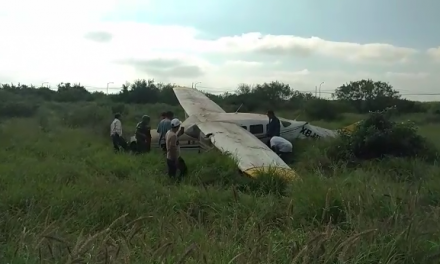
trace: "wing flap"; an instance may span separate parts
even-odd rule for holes
[[[218,105],[201,92],[195,89],[184,87],[174,87],[173,89],[176,96],[180,104],[184,110],[189,116],[194,115],[198,115],[214,113],[225,113],[225,111]]]
[[[296,172],[292,169],[276,154],[262,142],[246,130],[233,123],[219,122],[208,122],[198,124],[199,130],[209,137],[214,146],[216,146],[221,152],[230,154],[235,159],[240,170],[252,177],[255,177],[259,171],[264,170],[269,171],[271,170],[283,177],[292,179],[297,177]]]

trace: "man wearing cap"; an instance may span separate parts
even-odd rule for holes
[[[178,132],[182,123],[176,118],[175,118],[171,120],[171,129],[166,133],[165,138],[167,153],[167,159],[168,175],[172,178],[176,178],[177,170],[181,171],[180,172],[177,178],[180,181],[183,176],[187,173],[187,167],[185,162],[180,155],[180,147],[178,143]]]
[[[151,134],[150,127],[149,122],[150,124],[150,118],[147,114],[142,117],[142,121],[137,124],[136,129],[136,140],[138,149],[138,153],[142,153],[149,152],[151,148]]]

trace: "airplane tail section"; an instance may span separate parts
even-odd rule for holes
[[[360,121],[359,121],[357,122],[356,122],[347,126],[344,127],[338,130],[341,132],[348,133],[352,133],[357,126],[358,124],[359,126]]]

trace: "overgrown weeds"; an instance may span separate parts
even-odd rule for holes
[[[160,151],[138,156],[113,153],[110,141],[99,133],[101,126],[108,127],[114,108],[90,103],[74,107],[61,104],[44,105],[35,117],[4,120],[0,128],[1,139],[0,160],[0,260],[4,263],[327,263],[377,263],[430,264],[439,262],[440,243],[439,236],[440,224],[440,171],[437,165],[415,158],[409,150],[406,158],[385,156],[378,161],[358,149],[358,145],[342,145],[353,153],[357,153],[358,165],[352,169],[343,158],[339,164],[328,151],[334,142],[307,142],[295,143],[295,160],[292,165],[303,179],[290,184],[266,174],[255,181],[239,175],[232,161],[214,152],[200,154],[183,152],[191,173],[178,185],[166,177],[166,166]],[[422,146],[409,128],[402,128],[395,122],[377,117],[368,127],[377,127],[381,119],[385,130],[360,128],[358,135],[378,135],[393,140],[395,134],[411,138],[394,142]],[[145,112],[159,112],[156,108],[140,109],[130,106],[118,107],[118,111],[126,113],[124,123],[135,124],[137,114]],[[382,140],[374,137],[366,143],[357,136],[342,142],[358,143],[369,149],[370,155],[386,151],[378,142]],[[27,129],[40,126],[45,129]]]

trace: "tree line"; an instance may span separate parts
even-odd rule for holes
[[[264,111],[268,109],[296,111],[294,110],[304,110],[309,117],[317,119],[335,119],[341,112],[362,113],[381,110],[395,105],[399,113],[420,113],[431,111],[440,114],[438,104],[412,101],[402,98],[398,91],[388,83],[369,79],[349,82],[338,87],[332,95],[332,100],[318,98],[311,93],[305,93],[293,89],[287,84],[276,81],[261,84],[251,85],[242,84],[238,86],[235,92],[229,92],[219,95],[205,93],[208,97],[228,111],[234,111],[241,107],[240,112],[249,111],[253,112]],[[76,102],[93,101],[130,104],[149,104],[162,103],[170,105],[178,105],[178,101],[173,91],[174,84],[157,83],[153,80],[140,79],[123,85],[120,92],[115,94],[107,94],[98,91],[90,92],[81,84],[62,83],[58,84],[56,89],[50,89],[46,87],[37,87],[20,84],[3,84],[0,88],[0,98],[4,98],[0,104],[0,113],[12,107],[11,105],[21,101],[32,102],[46,101],[63,102]]]

